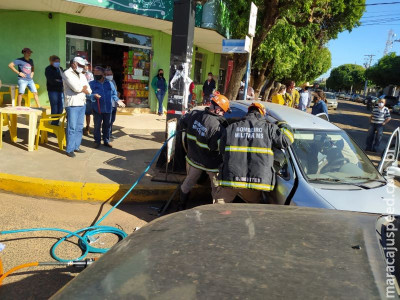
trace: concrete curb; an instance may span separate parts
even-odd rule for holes
[[[39,178],[30,177],[0,173],[0,190],[1,190],[21,195],[57,199],[79,201],[101,202],[108,201],[114,202],[118,200],[127,192],[131,185],[108,184],[102,183],[90,183],[50,180]],[[123,202],[137,202],[160,201],[166,201],[178,186],[175,184],[164,185],[156,184],[138,185],[127,197]]]

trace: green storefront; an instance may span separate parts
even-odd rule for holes
[[[155,112],[157,105],[157,100],[150,86],[150,82],[160,68],[165,69],[168,76],[170,57],[173,0],[44,0],[40,1],[24,0],[0,0],[0,79],[4,83],[16,83],[17,79],[14,73],[7,68],[8,63],[21,56],[21,48],[28,47],[33,50],[32,58],[35,65],[34,81],[41,87],[38,89],[41,105],[49,106],[44,71],[49,64],[48,58],[54,54],[59,56],[63,67],[68,66],[68,61],[77,55],[84,57],[94,65],[111,66],[120,92],[130,107],[150,109]],[[195,81],[198,100],[201,95],[201,84],[206,78],[208,72],[213,72],[217,81],[223,82],[224,78],[219,78],[222,46],[222,39],[229,35],[227,27],[222,25],[226,11],[224,4],[220,0],[208,2],[204,7],[198,6],[196,12],[196,25],[194,37],[193,62],[191,78]],[[167,100],[165,96],[164,107]]]

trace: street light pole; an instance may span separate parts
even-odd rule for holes
[[[372,60],[375,55],[369,54],[371,55],[364,55],[366,58],[366,60],[369,56],[369,63],[367,60],[365,64],[366,70],[371,66]],[[368,96],[367,95],[367,91],[368,81],[366,78],[365,82],[364,91],[364,97]]]
[[[257,7],[252,1],[251,3],[251,8],[250,12],[249,25],[248,34],[250,37],[249,53],[246,72],[246,76],[244,90],[244,100],[247,100],[247,94],[248,86],[250,78],[251,68],[252,49],[253,43],[253,38],[255,34],[257,17],[258,8]]]

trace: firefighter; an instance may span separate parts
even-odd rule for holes
[[[178,205],[178,210],[185,209],[189,197],[189,193],[200,177],[204,170],[210,178],[213,200],[218,186],[217,174],[222,161],[222,157],[219,150],[219,141],[221,136],[225,130],[224,124],[226,121],[223,115],[229,111],[229,100],[224,96],[217,92],[211,98],[211,105],[206,107],[204,111],[194,110],[184,116],[181,120],[181,127],[186,130],[187,142],[188,143],[186,160],[187,164],[187,176],[181,186],[181,190],[180,199]]]
[[[219,175],[219,187],[215,197],[214,203],[227,203],[232,202],[239,193],[243,200],[250,203],[260,203],[262,199],[262,191],[272,191],[275,184],[275,173],[273,169],[274,155],[273,148],[285,149],[294,142],[294,137],[291,128],[284,122],[276,124],[268,123],[264,117],[266,112],[264,106],[259,103],[253,103],[249,106],[247,115],[240,121],[229,125],[221,138],[220,147],[223,159]]]

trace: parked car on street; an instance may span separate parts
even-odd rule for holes
[[[351,99],[351,95],[349,94],[345,94],[343,99],[346,100],[350,100]]]
[[[338,103],[336,97],[334,93],[327,92],[326,94],[325,92],[327,103],[327,105],[328,109],[333,108],[335,110],[337,109],[338,105]]]
[[[345,93],[341,92],[337,94],[337,98],[340,99],[344,99],[345,97]]]
[[[392,113],[399,114],[400,114],[400,101],[395,105],[394,105],[392,109]]]
[[[316,116],[288,107],[271,103],[259,102],[266,106],[267,114],[266,118],[268,122],[275,123],[279,121],[286,121],[294,130],[295,141],[286,152],[279,149],[273,149],[275,158],[274,167],[277,172],[276,185],[274,190],[267,195],[268,203],[275,204],[291,204],[302,206],[375,213],[385,213],[387,208],[386,202],[381,200],[390,197],[400,200],[400,188],[393,187],[393,193],[388,192],[390,183],[384,176],[389,172],[400,175],[400,170],[397,166],[400,148],[400,129],[395,130],[387,147],[391,152],[382,159],[377,170],[367,156],[345,131],[333,124]],[[231,103],[231,112],[225,115],[229,122],[240,119],[247,113],[248,107],[254,101],[236,101]],[[396,214],[400,214],[400,201],[396,201],[394,208]]]
[[[388,106],[386,107],[391,108],[397,104],[399,100],[398,101],[398,97],[383,95],[379,98],[385,98],[386,102],[385,106]]]

